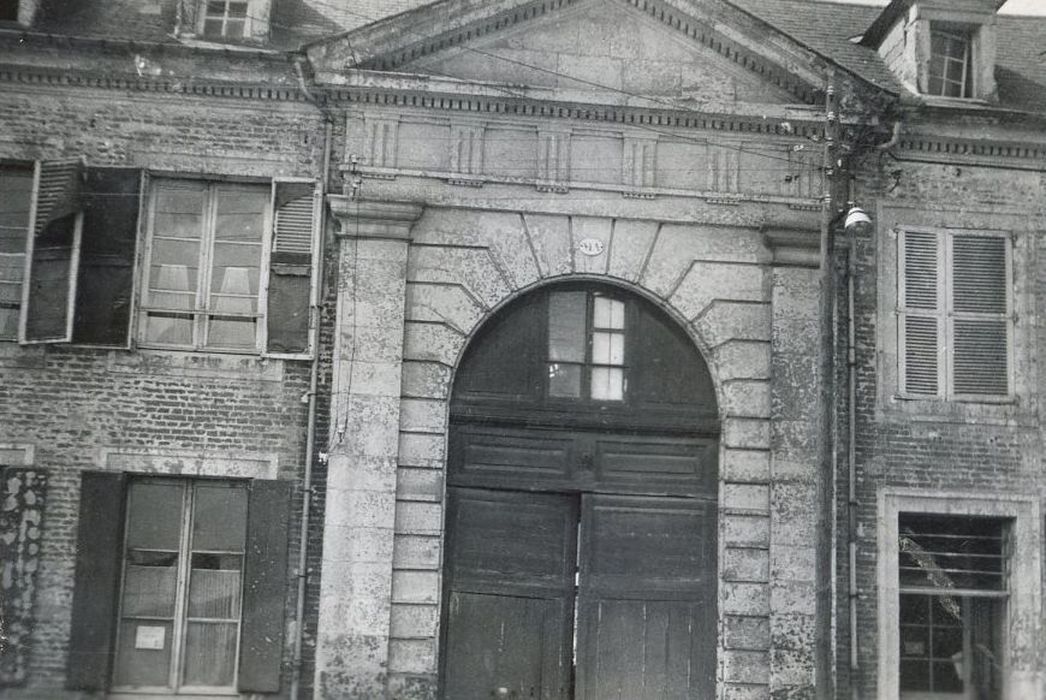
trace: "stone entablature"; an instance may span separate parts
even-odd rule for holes
[[[351,170],[364,177],[383,179],[412,176],[441,179],[453,185],[522,184],[553,192],[576,188],[649,196],[672,195],[722,199],[724,194],[736,198],[804,205],[813,205],[822,194],[821,149],[815,142],[743,131],[727,138],[705,131],[557,120],[553,127],[548,118],[522,116],[517,118],[469,113],[458,116],[427,110],[370,109],[349,114],[343,170]]]

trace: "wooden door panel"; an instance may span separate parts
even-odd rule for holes
[[[651,700],[713,697],[710,689],[714,688],[714,668],[707,669],[702,679],[701,637],[711,634],[710,643],[715,647],[714,626],[702,627],[698,622],[702,614],[698,604],[682,601],[647,601],[603,599],[587,602],[579,611],[585,626],[579,633],[586,641],[579,659],[578,698],[617,700]]]
[[[577,499],[570,496],[476,489],[454,488],[448,489],[447,549],[447,578],[444,591],[442,675],[443,697],[455,700],[488,699],[501,687],[513,698],[566,699],[570,693],[576,547]]]
[[[603,484],[624,486],[637,493],[656,493],[695,495],[714,494],[717,486],[716,443],[715,439],[684,438],[650,435],[600,436],[596,441],[595,465],[599,482]]]
[[[683,697],[713,697],[716,656],[716,524],[714,503],[686,498],[585,495],[581,512],[577,698],[588,700],[611,698],[638,700]]]
[[[455,700],[488,699],[495,697],[498,689],[504,688],[512,698],[531,698],[556,699],[569,697],[570,666],[570,650],[564,637],[562,624],[569,601],[454,592],[448,602],[448,631],[445,652],[448,658],[444,697]]]
[[[715,579],[716,539],[715,505],[711,503],[687,498],[586,495],[583,501],[582,524],[583,557],[581,563],[582,579],[587,590],[616,597],[647,599],[695,598],[700,596],[703,588]]]

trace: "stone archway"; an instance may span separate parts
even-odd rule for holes
[[[609,284],[579,283],[548,284],[515,300],[482,326],[463,357],[451,400],[441,658],[442,687],[445,697],[636,698],[709,697],[715,693],[717,598],[718,409],[709,370],[685,333],[663,312],[635,294]]]

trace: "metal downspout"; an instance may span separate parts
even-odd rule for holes
[[[299,698],[302,670],[305,601],[308,578],[308,535],[313,489],[313,463],[315,447],[316,425],[317,391],[320,360],[320,332],[322,303],[323,299],[326,218],[326,208],[321,201],[319,232],[319,260],[316,273],[318,293],[311,309],[313,358],[311,364],[308,398],[307,429],[305,466],[302,483],[302,506],[298,562],[296,570],[297,586],[294,639],[290,696],[291,700]],[[330,150],[332,134],[332,120],[325,112],[323,148],[323,168],[320,181],[322,198],[326,196],[329,184]]]

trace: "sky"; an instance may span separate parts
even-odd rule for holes
[[[1046,0],[1010,0],[1001,8],[1001,13],[1006,14],[1033,15],[1041,15],[1046,16]],[[887,0],[829,0],[833,2],[845,2],[854,4],[877,5],[884,5],[888,4]]]

